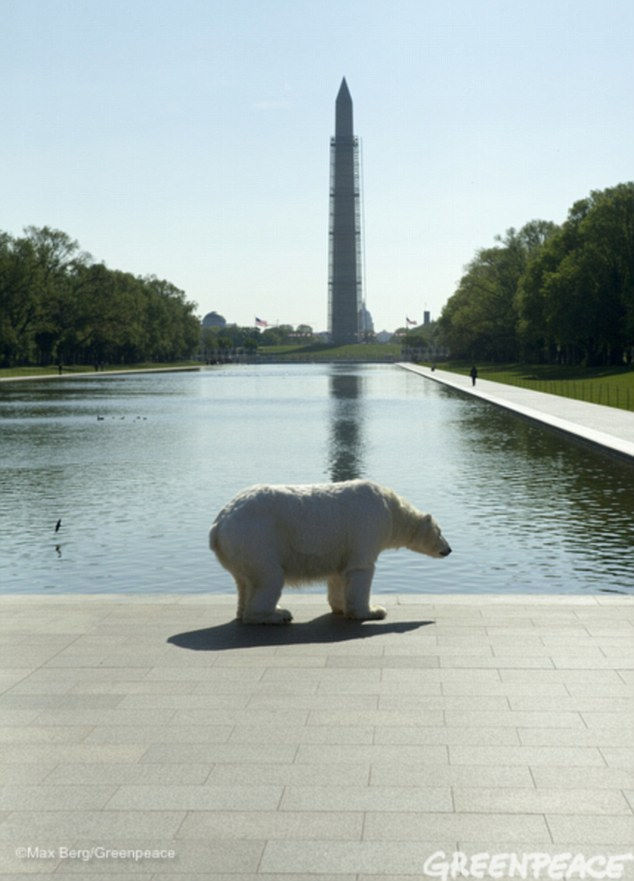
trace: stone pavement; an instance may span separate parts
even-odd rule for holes
[[[0,881],[12,881],[30,873],[48,881],[94,877],[130,881],[411,881],[432,875],[432,854],[582,853],[586,858],[631,852],[634,839],[634,599],[624,596],[382,596],[390,612],[385,621],[358,623],[333,618],[321,596],[288,592],[295,623],[281,627],[248,627],[233,621],[234,596],[1,596],[0,752]],[[113,851],[154,850],[146,859],[114,857]],[[62,848],[86,850],[85,858],[69,856]],[[631,861],[623,877],[634,878]]]
[[[634,412],[531,390],[478,378],[475,387],[472,386],[470,377],[442,370],[431,371],[428,367],[402,362],[398,366],[440,383],[500,406],[623,456],[634,458]]]

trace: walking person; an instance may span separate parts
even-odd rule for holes
[[[475,365],[474,364],[471,368],[469,376],[470,375],[472,382],[472,386],[475,386],[478,373],[477,369]]]

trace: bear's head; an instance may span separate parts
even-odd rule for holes
[[[440,528],[434,518],[429,514],[424,514],[420,518],[411,541],[408,546],[411,550],[431,556],[435,558],[448,556],[451,552],[451,547],[443,536]]]

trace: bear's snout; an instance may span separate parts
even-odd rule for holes
[[[451,547],[447,546],[446,549],[445,549],[440,552],[440,556],[445,557],[449,555],[452,551]]]

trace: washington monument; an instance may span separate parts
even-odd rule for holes
[[[329,329],[333,343],[339,344],[352,343],[359,341],[359,325],[362,300],[360,183],[359,174],[359,148],[358,141],[353,132],[353,109],[351,96],[344,77],[336,99],[335,136],[331,138],[330,155],[329,275]]]

